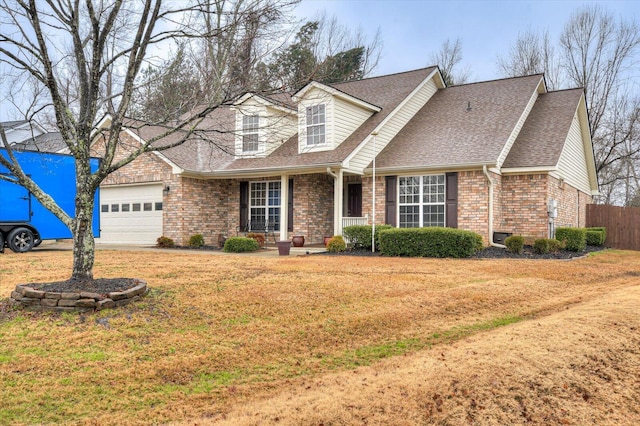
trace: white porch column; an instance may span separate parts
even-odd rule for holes
[[[342,228],[343,206],[343,170],[339,169],[334,179],[334,235],[342,235]]]
[[[279,231],[280,235],[280,240],[288,240],[288,214],[289,180],[288,175],[281,175],[281,188],[280,221],[280,227]]]

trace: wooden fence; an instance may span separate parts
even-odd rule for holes
[[[588,204],[586,212],[586,227],[606,227],[607,235],[605,245],[612,248],[632,250],[640,250],[640,207],[619,207],[615,206]]]

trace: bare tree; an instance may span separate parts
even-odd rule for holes
[[[520,76],[544,73],[547,84],[550,89],[555,90],[561,86],[561,70],[555,49],[551,41],[548,31],[538,33],[532,30],[529,30],[519,34],[515,42],[511,47],[508,56],[504,57],[498,56],[497,62],[498,68],[502,75],[509,77],[516,76]]]
[[[595,5],[581,8],[567,22],[555,49],[546,32],[540,34],[530,30],[520,35],[505,58],[498,58],[498,67],[505,76],[516,76],[545,72],[546,80],[551,89],[578,87],[584,88],[589,112],[589,122],[601,194],[600,201],[607,203],[625,204],[637,188],[638,160],[640,152],[638,109],[638,100],[633,98],[638,94],[639,87],[633,83],[633,71],[637,72],[640,47],[640,28],[634,20],[617,19],[600,7]]]
[[[116,158],[116,152],[121,144],[120,135],[126,121],[138,77],[144,65],[153,59],[153,52],[169,48],[178,40],[206,38],[212,42],[246,25],[250,15],[241,14],[224,26],[203,34],[193,23],[197,17],[215,18],[217,12],[208,9],[209,2],[203,1],[165,3],[161,0],[110,1],[0,0],[0,64],[31,76],[47,93],[46,103],[53,113],[57,127],[70,153],[75,158],[76,180],[75,217],[70,216],[22,170],[4,137],[2,143],[9,153],[7,158],[0,156],[0,163],[10,171],[20,185],[24,186],[47,208],[72,230],[74,242],[72,280],[92,280],[95,245],[92,229],[94,196],[100,184],[109,174],[130,163],[145,152],[170,148],[182,143],[202,130],[197,126],[207,115],[227,100],[227,96],[219,96],[215,101],[204,104],[167,126],[164,133],[131,149],[124,158]],[[96,134],[96,125],[106,113],[110,114],[110,123],[104,132],[104,149],[100,152],[102,160],[96,172],[90,170],[91,143]],[[173,135],[170,142],[155,143],[169,135]]]
[[[441,73],[445,82],[448,86],[466,83],[470,77],[471,73],[468,67],[459,71],[458,67],[462,61],[462,41],[458,38],[453,42],[449,39],[445,40],[441,45],[440,50],[430,56],[431,63],[438,65]]]

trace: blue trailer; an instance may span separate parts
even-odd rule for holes
[[[16,252],[26,252],[39,245],[43,240],[72,238],[72,233],[66,225],[47,209],[25,188],[9,181],[0,179],[0,253],[5,246]],[[14,155],[25,173],[32,178],[41,189],[52,197],[61,208],[73,218],[75,215],[75,170],[74,157],[67,155],[30,151],[18,152],[14,151]],[[99,192],[96,192],[93,216],[93,232],[95,237],[99,237]],[[99,164],[99,159],[91,158],[91,170],[95,171]],[[11,176],[10,172],[0,164],[0,175]],[[6,150],[0,148],[0,155],[9,158]]]

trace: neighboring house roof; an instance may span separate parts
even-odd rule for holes
[[[29,122],[26,120],[17,120],[13,121],[8,121],[0,122],[0,126],[4,128],[5,130],[9,129],[13,129],[24,125],[28,125]]]
[[[541,74],[518,78],[514,78],[454,86],[437,92],[431,99],[395,137],[376,159],[376,166],[381,169],[388,168],[399,168],[448,167],[469,164],[495,164],[506,143],[541,81]]]
[[[61,136],[60,132],[50,132],[39,135],[35,137],[15,144],[13,149],[28,151],[35,151],[56,153],[67,148],[66,144]]]
[[[572,89],[562,91],[552,92],[540,95],[520,132],[503,165],[504,168],[536,167],[557,165],[570,127],[574,118],[579,101],[583,94],[583,89]]]

